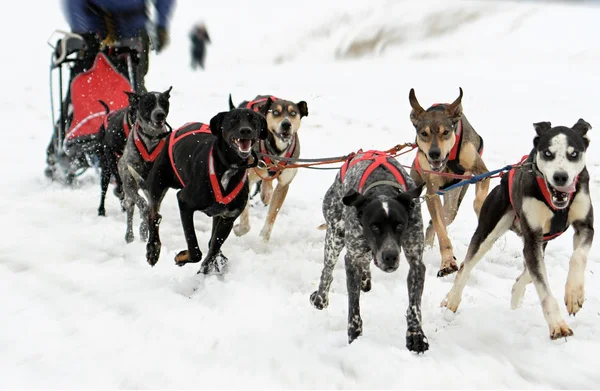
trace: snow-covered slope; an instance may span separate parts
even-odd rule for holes
[[[567,340],[550,341],[536,293],[530,285],[522,309],[510,311],[510,288],[522,269],[522,245],[513,233],[501,238],[473,273],[458,313],[452,316],[438,306],[455,277],[435,278],[441,257],[436,247],[423,254],[428,269],[423,298],[423,319],[431,350],[419,357],[405,350],[406,263],[393,275],[373,270],[374,289],[361,297],[365,334],[349,347],[346,338],[347,304],[343,261],[336,267],[329,308],[320,312],[312,309],[307,298],[317,285],[322,265],[323,232],[315,229],[322,221],[321,201],[336,172],[304,170],[295,178],[269,244],[261,243],[258,236],[266,211],[260,204],[252,208],[252,231],[243,238],[231,237],[223,247],[231,266],[224,278],[196,276],[196,266],[176,267],[172,257],[185,246],[173,190],[163,202],[161,232],[163,247],[160,262],[152,269],[144,262],[145,243],[124,244],[125,218],[111,193],[107,200],[107,218],[96,217],[99,189],[96,176],[88,175],[72,190],[49,182],[43,177],[44,151],[50,132],[47,65],[51,51],[44,42],[54,28],[67,28],[57,5],[40,1],[13,3],[15,16],[1,25],[5,52],[14,58],[2,66],[4,141],[0,144],[2,235],[0,246],[0,388],[599,388],[600,382],[596,361],[600,347],[600,258],[592,248],[586,274],[587,299],[583,311],[567,321],[576,334]],[[300,129],[304,157],[335,156],[362,148],[384,148],[415,139],[409,119],[408,90],[414,86],[422,105],[454,99],[462,86],[464,112],[486,142],[485,160],[490,169],[514,162],[530,151],[534,122],[572,125],[581,117],[600,128],[597,106],[599,49],[597,45],[599,9],[589,6],[481,1],[372,1],[318,2],[314,0],[261,6],[240,0],[209,2],[179,0],[172,24],[172,44],[161,56],[152,56],[147,88],[161,91],[172,85],[170,123],[175,126],[191,121],[205,121],[226,108],[229,91],[236,102],[265,92],[308,102],[310,114]],[[549,244],[546,259],[552,292],[562,302],[572,244],[571,231]],[[187,35],[193,21],[206,20],[212,39],[205,73],[190,72]],[[450,232],[457,258],[461,261],[476,223],[471,189]],[[197,233],[204,250],[209,238],[210,220],[200,213],[196,215]],[[600,178],[594,128],[587,164],[593,178]],[[591,179],[594,203],[600,191],[599,179]],[[408,165],[413,155],[400,159]]]

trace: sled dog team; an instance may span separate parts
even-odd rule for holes
[[[450,104],[435,104],[424,110],[412,89],[409,94],[410,118],[416,130],[417,153],[409,174],[388,152],[360,150],[345,162],[325,195],[322,207],[325,220],[324,264],[318,289],[310,295],[310,301],[317,310],[327,307],[334,266],[344,246],[348,297],[348,338],[350,343],[363,333],[359,294],[371,290],[371,264],[388,273],[398,269],[402,249],[410,267],[407,280],[408,296],[406,346],[410,351],[425,352],[429,347],[421,325],[421,303],[425,274],[422,258],[425,245],[431,246],[437,235],[441,258],[438,278],[458,271],[453,287],[440,304],[455,312],[460,304],[463,290],[473,269],[500,236],[510,229],[523,239],[524,269],[512,288],[512,309],[521,304],[527,283],[534,283],[552,340],[574,334],[561,315],[558,302],[550,290],[544,259],[546,244],[573,225],[574,238],[564,299],[569,315],[576,315],[584,301],[584,272],[593,237],[593,212],[589,189],[589,177],[585,161],[590,125],[581,118],[572,126],[552,126],[550,122],[534,123],[533,146],[527,156],[515,156],[516,165],[502,176],[500,183],[489,192],[489,178],[477,182],[473,207],[478,217],[478,225],[471,239],[465,259],[458,268],[447,230],[456,216],[469,185],[443,190],[460,181],[456,175],[478,175],[490,172],[482,158],[484,141],[463,113],[461,88],[458,98]],[[260,184],[260,198],[269,210],[260,234],[264,241],[269,240],[278,214],[297,171],[291,162],[300,157],[300,125],[309,112],[306,101],[296,102],[268,95],[258,96],[235,107],[230,96],[229,110],[216,114],[208,123],[190,122],[173,131],[167,125],[170,89],[164,92],[128,93],[129,107],[106,114],[101,157],[101,200],[98,213],[105,216],[104,200],[111,176],[116,178],[115,192],[127,214],[126,242],[134,240],[132,223],[135,206],[141,211],[140,238],[147,240],[146,255],[148,264],[155,265],[160,255],[160,205],[169,188],[179,189],[177,199],[187,248],[175,256],[175,264],[200,263],[199,273],[222,273],[228,261],[220,249],[232,232],[239,237],[250,230],[248,201],[251,188]],[[204,258],[195,233],[193,214],[198,210],[212,218],[212,231]],[[431,219],[424,230],[420,201],[422,188]]]

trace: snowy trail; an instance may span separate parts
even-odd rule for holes
[[[33,48],[23,55],[26,61],[2,70],[0,80],[10,93],[0,97],[5,112],[6,134],[12,135],[0,144],[0,158],[4,187],[0,202],[3,225],[0,249],[0,306],[4,315],[0,327],[0,388],[255,388],[599,388],[600,382],[596,361],[600,347],[600,257],[592,248],[586,274],[586,301],[582,312],[567,321],[576,334],[567,340],[550,341],[536,293],[529,285],[521,310],[510,310],[510,290],[522,267],[522,243],[513,233],[502,237],[472,274],[457,315],[452,315],[438,307],[455,277],[435,278],[440,259],[437,246],[424,252],[427,273],[423,302],[423,323],[431,350],[417,357],[404,348],[407,264],[391,275],[373,268],[373,290],[360,298],[365,334],[349,347],[346,338],[347,303],[343,261],[336,266],[328,309],[316,312],[307,300],[321,274],[324,233],[315,229],[322,222],[321,201],[336,172],[301,170],[294,181],[268,246],[257,237],[267,211],[258,204],[251,211],[252,232],[241,238],[230,236],[223,249],[231,261],[225,278],[197,276],[197,266],[175,267],[172,257],[185,246],[174,191],[169,192],[163,204],[161,232],[163,247],[159,263],[152,269],[144,262],[145,243],[124,244],[125,219],[111,191],[107,198],[107,218],[96,217],[99,189],[96,177],[90,173],[77,188],[66,189],[43,178],[44,153],[50,130],[46,65],[50,54],[44,40],[54,28],[65,27],[58,7],[39,3],[40,11],[28,16],[37,27],[22,39]],[[530,152],[534,122],[545,120],[569,126],[582,117],[592,124],[590,152],[587,157],[594,203],[600,193],[600,162],[594,135],[600,124],[596,95],[600,81],[597,69],[598,50],[593,45],[599,29],[586,21],[600,17],[598,8],[455,2],[453,7],[486,16],[446,35],[389,46],[381,57],[335,62],[330,55],[354,38],[344,24],[344,11],[352,21],[360,15],[360,1],[320,10],[312,0],[303,8],[278,6],[263,16],[243,2],[228,0],[213,8],[198,9],[194,0],[181,1],[175,12],[172,46],[160,57],[153,56],[147,86],[160,91],[173,85],[169,121],[174,127],[188,121],[206,121],[226,107],[229,91],[237,102],[266,92],[308,102],[310,113],[300,129],[303,157],[337,156],[363,147],[384,149],[415,138],[409,119],[408,91],[413,86],[422,105],[455,98],[461,85],[465,115],[486,141],[485,160],[489,168],[501,167]],[[295,12],[316,32],[338,17],[341,25],[330,24],[332,32],[299,49],[299,60],[273,65],[271,61],[291,48],[278,49],[278,36],[255,28],[283,12]],[[199,15],[208,21],[215,42],[209,53],[208,72],[193,74],[188,69],[186,29]],[[552,291],[561,304],[572,245],[572,229],[548,246],[546,261]],[[458,260],[462,260],[476,223],[472,205],[474,189],[470,189],[450,233]],[[566,24],[564,42],[543,38],[543,27],[559,20]],[[408,7],[406,23],[423,19],[440,2],[419,6]],[[199,241],[205,250],[211,221],[199,212],[195,219]],[[392,25],[399,8],[388,14],[374,12],[362,28],[372,24]],[[230,26],[230,6],[245,14],[235,32]],[[485,51],[479,37],[496,40],[497,52]],[[498,25],[517,20],[516,33],[504,34]],[[468,52],[463,59],[455,54],[454,40],[460,39]],[[267,61],[261,60],[259,47],[275,46]],[[293,26],[289,34],[308,40],[301,26]],[[432,58],[418,54],[447,47]],[[15,51],[25,44],[21,41],[7,43]],[[400,160],[410,165],[411,154]],[[383,8],[396,3],[380,1]],[[29,7],[19,4],[21,14]]]

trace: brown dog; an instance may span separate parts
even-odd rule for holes
[[[297,133],[301,125],[301,118],[308,116],[308,109],[307,104],[304,100],[297,103],[271,96],[258,96],[252,101],[244,101],[238,107],[249,108],[258,112],[270,97],[272,102],[267,112],[266,117],[269,133],[268,138],[255,145],[255,150],[260,153],[288,158],[298,158],[300,154],[300,141]],[[264,204],[269,206],[268,214],[260,235],[265,242],[269,242],[274,223],[287,195],[291,183],[297,173],[297,168],[288,168],[285,161],[272,161],[268,158],[262,158],[264,163],[250,171],[248,176],[251,190],[259,182],[261,182],[261,199]],[[234,233],[239,237],[250,231],[249,212],[249,206],[246,205],[239,222],[234,228]],[[230,109],[235,108],[230,96],[229,101]],[[277,186],[273,191],[273,182],[277,178]]]
[[[463,94],[461,87],[459,96],[452,104],[436,104],[424,111],[415,95],[414,89],[410,89],[409,100],[412,109],[410,117],[416,129],[416,141],[418,152],[411,170],[411,176],[418,185],[425,182],[427,191],[426,203],[431,217],[426,233],[426,245],[431,246],[437,233],[442,259],[438,277],[450,274],[458,270],[451,243],[446,228],[455,218],[469,185],[453,189],[444,194],[444,206],[436,192],[460,181],[456,179],[435,173],[471,174],[476,175],[489,172],[481,157],[483,149],[483,139],[476,132],[463,114],[461,101]],[[489,179],[476,183],[476,195],[474,203],[474,209],[478,217],[489,188]]]

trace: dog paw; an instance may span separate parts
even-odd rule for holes
[[[147,244],[146,249],[146,255],[147,261],[150,266],[154,266],[158,261],[161,249],[161,243],[159,242],[151,242]]]
[[[456,258],[452,257],[451,261],[443,262],[437,274],[437,277],[443,277],[450,274],[454,273],[458,271],[458,266],[456,262]]]
[[[414,332],[408,331],[406,335],[406,348],[411,351],[418,353],[423,353],[429,349],[428,339],[423,333],[422,331],[418,331]]]
[[[247,225],[237,224],[233,227],[234,234],[239,237],[240,236],[242,236],[248,233],[250,229],[251,228]]]
[[[371,276],[370,272],[365,272],[362,277],[361,284],[361,290],[364,292],[369,292],[372,288]]]
[[[567,325],[565,321],[561,320],[555,324],[549,326],[550,332],[550,337],[553,341],[554,340],[561,338],[565,338],[574,334],[571,328]]]
[[[263,228],[261,231],[259,236],[261,237],[263,243],[268,243],[270,239],[271,235],[271,230],[266,228]]]
[[[127,243],[129,243],[133,242],[134,238],[134,236],[133,232],[129,231],[127,233],[126,231],[125,239]]]
[[[176,265],[181,267],[188,263],[199,263],[202,257],[201,251],[198,256],[194,257],[190,257],[189,251],[187,249],[181,251],[176,255],[174,259]]]
[[[209,259],[208,257],[203,261],[199,270],[196,274],[213,274],[220,275],[224,274],[227,267],[228,262],[228,258],[227,258],[220,252],[218,255]]]
[[[446,296],[439,306],[444,307],[445,307],[453,312],[456,312],[460,304],[462,299],[460,295],[456,294],[451,290]]]
[[[583,307],[583,303],[585,298],[584,285],[582,284],[571,284],[567,283],[565,290],[565,296],[564,298],[568,313],[574,316]]]
[[[98,216],[106,216],[106,212],[104,207],[100,207],[98,210]]]
[[[322,310],[328,306],[328,296],[324,295],[318,293],[320,292],[316,291],[310,295],[310,302],[313,306],[314,307],[319,310]]]
[[[355,315],[349,320],[348,327],[348,341],[350,345],[356,338],[357,338],[362,335],[362,320],[360,316],[361,315]]]

